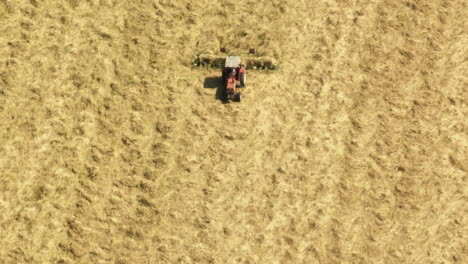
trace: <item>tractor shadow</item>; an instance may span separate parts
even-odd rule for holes
[[[222,80],[222,77],[216,76],[218,77],[206,77],[204,83],[204,88],[211,89],[216,89],[215,99],[219,100],[224,103],[228,103],[227,102],[223,97],[223,92],[224,88]]]

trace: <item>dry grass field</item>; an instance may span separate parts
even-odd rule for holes
[[[468,263],[468,190],[467,186],[468,154],[468,3],[463,0],[376,0],[272,0],[268,1],[150,0],[121,1],[113,0],[0,0],[0,263],[307,263]],[[249,71],[242,102],[225,104],[216,98],[220,91],[220,70],[192,68],[193,55],[222,47],[241,49],[256,48],[260,56],[276,57],[281,69],[274,71]]]

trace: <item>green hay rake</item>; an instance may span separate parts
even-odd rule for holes
[[[198,54],[193,62],[193,66],[197,67],[214,68],[221,68],[225,66],[226,57],[231,56],[242,56],[242,63],[246,69],[269,70],[274,70],[278,69],[277,61],[273,58],[264,56],[260,57],[255,55],[255,49],[250,49],[248,53],[244,53],[232,51],[227,52],[223,47],[220,51],[224,55],[218,54]]]

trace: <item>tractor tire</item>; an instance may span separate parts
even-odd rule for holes
[[[224,87],[222,90],[221,97],[220,99],[223,101],[228,101],[228,96],[227,91]]]
[[[234,99],[235,102],[240,102],[241,100],[241,92],[240,92],[238,93],[237,93]]]
[[[244,73],[242,73],[240,77],[240,83],[241,87],[245,87],[246,83],[246,74]]]

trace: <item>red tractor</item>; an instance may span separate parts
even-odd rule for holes
[[[241,95],[240,88],[244,87],[246,83],[246,76],[245,65],[241,64],[241,56],[228,56],[225,61],[225,65],[222,70],[222,78],[224,86],[223,95],[223,100],[232,100],[238,102],[241,100]]]

